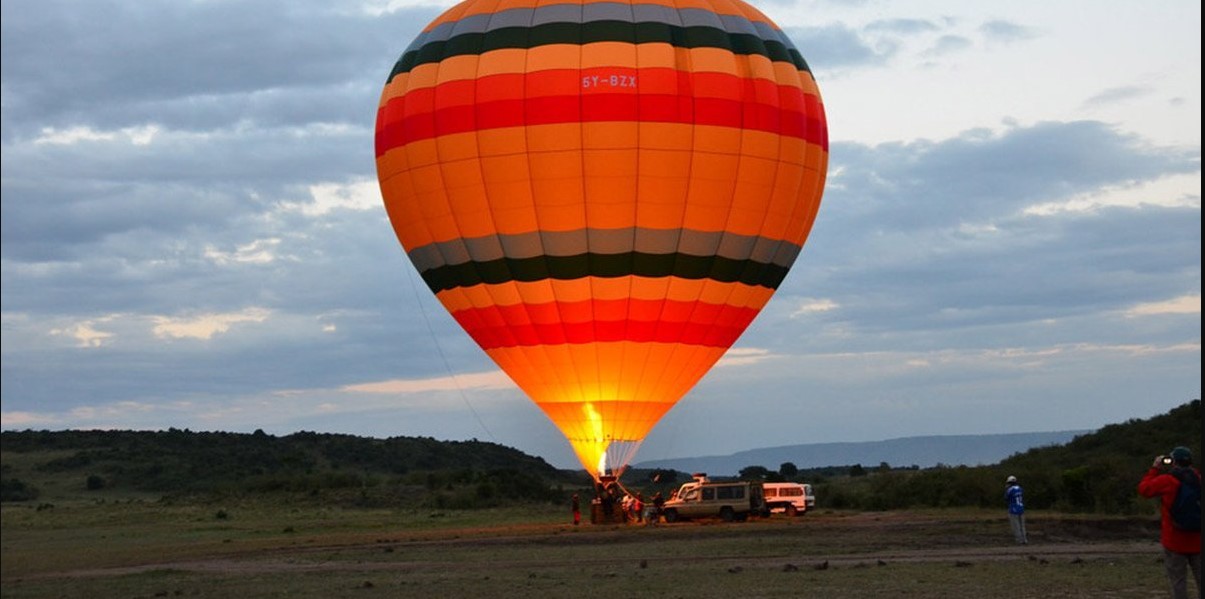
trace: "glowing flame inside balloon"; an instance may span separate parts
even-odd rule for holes
[[[592,445],[584,444],[587,447],[591,448],[598,453],[597,461],[598,469],[594,476],[601,476],[606,474],[606,456],[607,444],[605,440],[604,422],[602,416],[594,407],[593,403],[587,402],[581,407],[585,413],[586,422],[589,423],[590,432],[594,441]],[[582,461],[589,464],[589,459],[587,458]]]
[[[622,472],[647,434],[743,333],[780,284],[803,247],[818,210],[827,171],[828,137],[823,106],[809,67],[784,33],[761,12],[739,0],[667,0],[616,10],[612,4],[570,0],[549,3],[464,1],[436,19],[406,49],[392,70],[381,97],[376,128],[377,170],[385,205],[396,234],[422,278],[456,320],[562,431],[586,470]]]

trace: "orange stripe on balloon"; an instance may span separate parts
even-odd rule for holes
[[[623,373],[639,373],[634,392],[624,399],[675,402],[722,356],[727,348],[676,344],[621,342],[574,345],[501,347],[486,351],[536,403],[613,401],[619,399],[613,391]],[[600,349],[602,354],[622,357],[599,365]],[[529,365],[545,362],[549,367],[536,372]]]

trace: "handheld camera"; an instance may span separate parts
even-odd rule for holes
[[[1164,455],[1160,456],[1159,460],[1162,465],[1166,467],[1173,465],[1173,458],[1168,455]]]

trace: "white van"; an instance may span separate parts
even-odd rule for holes
[[[763,493],[766,506],[771,513],[784,513],[789,516],[801,515],[814,506],[815,498],[810,484],[802,483],[778,482],[763,483]]]

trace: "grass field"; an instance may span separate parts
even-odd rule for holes
[[[2,505],[0,595],[4,597],[539,597],[924,597],[928,598],[1111,597],[1166,597],[1155,522],[1147,518],[1107,518],[1035,513],[1030,515],[1030,546],[1013,546],[1004,513],[965,510],[861,513],[820,510],[796,519],[778,516],[741,523],[689,522],[654,527],[567,525],[567,509],[555,506],[469,511],[335,509],[305,500],[254,500],[174,505],[130,496],[124,499]]]

